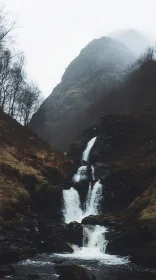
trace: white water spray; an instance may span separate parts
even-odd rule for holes
[[[87,178],[87,166],[82,166],[78,168],[77,172],[73,177],[73,182],[77,183],[81,181],[82,180],[88,179]]]
[[[95,180],[95,172],[93,164],[91,167],[92,171],[92,178],[94,182]]]
[[[98,215],[100,210],[100,203],[102,199],[102,183],[101,185],[100,181],[97,181],[94,186],[92,190],[91,191],[91,186],[90,184],[89,188],[86,201],[86,207],[85,216],[94,215]]]
[[[90,152],[97,138],[98,137],[95,137],[93,138],[89,141],[85,150],[83,153],[82,160],[87,162],[89,158]]]
[[[106,249],[107,241],[105,238],[105,234],[108,230],[103,226],[95,225],[97,226],[89,226],[85,225],[87,226],[83,226],[83,244],[82,248],[75,245],[72,245],[74,252],[73,254],[64,254],[63,257],[71,258],[92,259],[98,259],[102,261],[107,265],[124,264],[128,262],[127,258],[122,258],[115,256],[109,255],[105,253]],[[79,193],[76,189],[72,188],[63,191],[64,209],[63,211],[65,223],[69,223],[75,221],[81,223],[82,219],[90,215],[99,215],[100,207],[102,199],[102,185],[99,180],[95,184],[92,189],[92,184],[90,183],[88,191],[85,202],[83,206],[81,205]],[[87,166],[81,166],[73,177],[73,182],[78,182],[83,179],[87,179]],[[95,142],[97,137],[95,137],[89,141],[86,149],[83,154],[82,160],[88,161],[90,152]],[[94,170],[94,166],[91,166],[92,172],[92,179],[95,180]]]
[[[108,241],[106,241],[104,233],[107,232],[107,229],[98,225],[95,226],[92,226],[84,227],[83,232],[83,247],[87,248],[91,251],[92,250],[105,253],[106,249],[106,244],[107,246]]]
[[[64,219],[65,223],[69,223],[73,221],[79,222],[79,224],[82,220],[82,219],[90,215],[99,215],[100,203],[102,196],[102,186],[99,180],[98,183],[97,181],[92,189],[91,183],[89,186],[85,204],[83,208],[84,210],[81,209],[80,197],[78,191],[73,188],[70,188],[69,190],[65,190],[63,191],[64,211],[63,209]]]
[[[64,190],[63,192],[64,210],[63,209],[64,219],[65,223],[69,223],[73,221],[81,222],[83,214],[81,213],[83,213],[81,209],[80,202],[80,198],[78,192],[73,188],[68,189],[70,190]]]

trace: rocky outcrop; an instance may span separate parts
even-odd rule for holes
[[[47,238],[49,238],[49,236],[51,240],[51,233],[53,233],[59,238],[63,241],[70,244],[75,244],[81,246],[82,246],[83,232],[83,230],[82,225],[76,222],[73,222],[69,224],[59,223],[51,223],[46,220],[44,221],[40,221],[39,224],[39,231],[41,236],[40,239],[46,242]]]
[[[84,267],[79,266],[75,264],[71,265],[57,266],[56,269],[60,275],[58,279],[61,280],[66,280],[70,279],[75,280],[96,280],[95,276],[88,270],[83,268]]]
[[[102,215],[98,215],[94,216],[95,215],[91,215],[87,217],[82,220],[82,224],[89,225],[99,225],[107,227],[107,226],[111,227],[109,226],[115,226],[118,222],[118,220],[113,218],[113,219],[110,217],[106,217]]]
[[[106,252],[110,254],[113,254],[125,256],[130,256],[130,259],[135,263],[150,267],[156,267],[156,241],[155,243],[156,237],[151,231],[148,227],[133,227],[126,230],[126,229],[111,236],[110,241],[107,246]]]
[[[51,253],[53,252],[54,253],[73,253],[73,250],[71,246],[70,246],[65,242],[55,233],[51,233],[46,240],[44,240],[41,244],[41,249],[44,251],[42,252]]]
[[[88,127],[93,123],[98,120],[102,112],[96,109],[96,104],[102,94],[106,94],[115,84],[119,82],[125,68],[134,61],[134,56],[125,45],[115,40],[108,37],[102,37],[102,38],[94,40],[87,45],[81,52],[79,56],[73,60],[67,68],[63,76],[60,84],[56,87],[48,98],[43,103],[38,111],[33,117],[30,123],[30,126],[38,135],[49,143],[54,145],[59,151],[67,151],[70,145],[86,127]],[[102,87],[104,91],[100,91]]]

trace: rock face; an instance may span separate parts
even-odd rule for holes
[[[110,220],[112,219],[107,219],[109,218],[102,216],[104,215],[99,215],[93,216],[95,215],[91,215],[87,217],[82,220],[82,224],[93,225],[99,225],[107,227],[107,226],[111,226],[115,224],[117,224],[113,221]]]
[[[29,126],[45,140],[56,147],[59,151],[67,151],[71,143],[76,139],[83,129],[89,126],[100,118],[100,112],[95,112],[95,104],[101,94],[101,87],[103,91],[102,95],[112,88],[112,84],[114,85],[119,81],[123,71],[126,67],[134,61],[134,56],[124,44],[108,37],[102,37],[91,42],[83,49],[78,57],[74,60],[71,63],[67,68],[63,76],[60,84],[54,89],[52,93],[44,102],[38,111],[33,117]]]
[[[156,267],[156,248],[155,237],[148,228],[144,227],[145,228],[141,227],[141,228],[130,229],[122,232],[117,236],[114,235],[111,241],[108,243],[106,252],[110,254],[113,254],[126,256],[130,256],[132,261],[138,264],[144,265],[150,267]]]
[[[39,223],[39,228],[41,236],[41,238],[40,239],[46,242],[48,239],[51,240],[51,233],[52,233],[63,241],[67,243],[72,243],[77,245],[82,246],[83,233],[83,229],[82,225],[76,222],[73,222],[69,224],[59,223],[48,224],[47,221],[43,221]]]

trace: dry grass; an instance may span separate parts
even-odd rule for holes
[[[65,178],[67,173],[68,166],[72,164],[63,154],[57,152],[49,146],[30,130],[22,126],[1,111],[0,112],[0,210],[1,216],[7,206],[18,208],[18,205],[23,205],[26,207],[30,203],[31,197],[31,192],[40,185],[45,184],[57,184],[61,178]]]

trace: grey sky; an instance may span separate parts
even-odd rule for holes
[[[68,65],[79,53],[82,48],[90,41],[117,29],[134,28],[138,30],[144,30],[154,35],[156,31],[156,19],[155,15],[156,7],[156,0],[3,0],[9,11],[18,16],[18,25],[20,28],[16,29],[18,48],[24,51],[27,61],[27,70],[30,78],[37,82],[43,92],[44,96],[48,96],[54,87],[58,84],[65,69]]]

